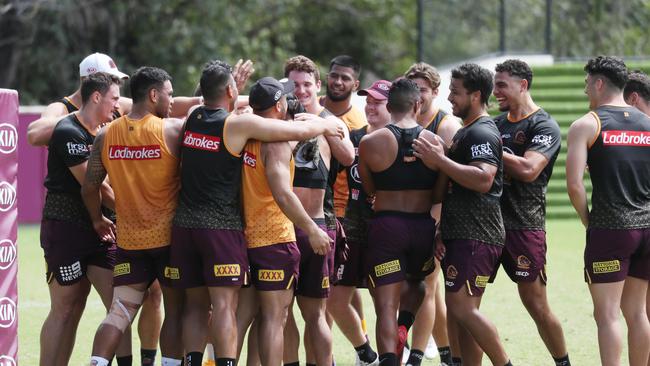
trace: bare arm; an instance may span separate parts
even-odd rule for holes
[[[338,118],[333,116],[329,116],[325,119],[330,119],[337,122],[342,128],[344,132],[344,136],[342,139],[337,136],[326,136],[327,141],[330,147],[332,155],[338,162],[345,166],[350,166],[354,161],[354,147],[349,137],[349,132],[346,124]]]
[[[455,117],[448,115],[439,126],[437,133],[442,139],[447,147],[451,146],[452,142],[454,136],[461,127],[460,121]]]
[[[598,123],[591,114],[587,114],[574,122],[569,129],[567,142],[568,146],[566,166],[566,176],[568,193],[572,204],[585,227],[589,224],[588,220],[589,211],[586,191],[584,185],[583,180],[587,159],[589,146],[598,132]]]
[[[361,140],[359,146],[359,162],[358,167],[361,180],[364,191],[369,195],[374,195],[376,190],[375,191],[374,180],[373,182],[371,171],[368,165],[368,161],[369,157],[372,153],[372,148],[370,140],[364,136]]]
[[[64,104],[59,102],[55,102],[48,105],[42,113],[40,118],[30,123],[27,129],[27,135],[28,143],[33,146],[44,146],[48,145],[50,139],[53,131],[58,121],[68,114],[67,110]]]
[[[508,174],[516,180],[528,183],[534,182],[548,164],[548,158],[539,152],[527,150],[522,157],[504,151],[503,156],[504,172]]]
[[[166,118],[164,121],[164,135],[165,143],[172,154],[177,157],[179,156],[181,140],[182,139],[181,135],[184,124],[184,121],[179,119],[173,118]]]
[[[300,201],[291,188],[292,186],[289,164],[292,152],[288,143],[284,142],[268,143],[262,145],[262,151],[264,155],[264,161],[266,177],[274,199],[284,214],[298,227],[308,234],[310,243],[315,253],[321,255],[325,255],[330,249],[330,244],[331,240],[327,234],[317,226],[304,209]]]

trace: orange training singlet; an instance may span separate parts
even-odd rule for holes
[[[171,237],[171,223],[177,203],[177,197],[180,186],[179,181],[179,159],[173,156],[164,141],[163,128],[164,120],[150,114],[139,120],[132,120],[125,116],[113,121],[109,126],[105,134],[102,155],[102,161],[108,173],[115,196],[117,218],[117,245],[121,248],[129,250],[151,249],[169,245]]]
[[[261,149],[262,143],[251,139],[244,148],[242,175],[242,190],[243,210],[245,222],[245,235],[249,249],[281,243],[296,241],[293,223],[283,213],[273,197],[266,178],[264,165],[261,158]],[[291,181],[293,181],[294,171],[293,157],[290,162],[290,169]]]

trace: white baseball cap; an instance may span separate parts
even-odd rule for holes
[[[98,72],[105,72],[113,75],[118,77],[122,79],[130,77],[128,75],[119,71],[115,63],[108,55],[100,53],[95,53],[90,55],[83,59],[79,66],[80,70],[80,76],[83,77]]]

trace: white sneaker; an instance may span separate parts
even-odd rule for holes
[[[437,346],[433,338],[434,337],[430,337],[425,350],[424,355],[426,359],[432,359],[436,357],[438,355]]]
[[[378,366],[379,364],[379,356],[376,357],[375,360],[369,363],[359,360],[361,359],[357,356],[359,355],[355,355],[355,366]]]
[[[404,349],[401,362],[402,364],[406,364],[407,360],[408,361],[410,354],[410,348],[406,346],[405,345]]]

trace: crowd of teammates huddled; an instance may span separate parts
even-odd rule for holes
[[[479,310],[483,293],[500,266],[517,286],[519,295],[550,355],[538,364],[570,365],[563,329],[547,301],[545,194],[562,141],[558,123],[532,100],[533,71],[524,61],[513,59],[498,64],[493,72],[470,62],[452,69],[449,98],[451,115],[435,107],[441,75],[427,63],[415,63],[400,77],[391,76],[360,89],[360,64],[345,54],[332,59],[323,82],[317,65],[305,56],[291,57],[284,65],[284,79],[263,76],[253,84],[247,97],[240,96],[254,70],[252,62],[209,61],[203,68],[195,97],[173,97],[172,76],[158,67],[141,67],[129,77],[106,55],[95,53],[80,62],[80,89],[48,106],[41,118],[29,125],[28,138],[33,145],[48,145],[47,193],[40,233],[52,306],[41,332],[40,365],[68,365],[89,288],[94,285],[108,311],[94,337],[91,366],[132,365],[130,325],[140,309],[141,365],[153,365],[159,342],[162,366],[202,365],[207,344],[209,361],[219,366],[236,366],[248,331],[247,365],[299,366],[300,331],[293,316],[294,298],[302,316],[306,365],[330,366],[336,363],[331,331],[335,322],[356,353],[356,365],[420,366],[432,335],[443,366],[481,365],[484,352],[493,365],[512,365],[494,324]],[[617,318],[621,309],[627,324],[629,363],[634,366],[650,366],[650,292],[650,78],[640,71],[629,72],[621,58],[601,56],[589,60],[585,67],[590,112],[573,122],[568,133],[567,182],[569,197],[586,229],[585,276],[593,302],[602,365],[619,365],[623,346]],[[360,292],[363,287],[372,294],[376,316],[376,340],[369,340]],[[587,167],[593,188],[590,210],[582,178]],[[492,93],[502,113],[492,118],[486,110]],[[351,104],[353,92],[366,97],[365,112]],[[120,97],[121,82],[128,77],[131,99]],[[444,278],[444,296],[438,286],[440,272]],[[324,81],[326,94],[319,96]]]

